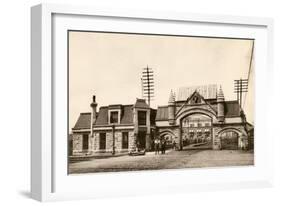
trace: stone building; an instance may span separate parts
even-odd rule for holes
[[[165,138],[169,146],[175,143],[177,148],[180,150],[184,147],[190,148],[221,149],[252,149],[254,142],[254,127],[246,121],[245,115],[238,102],[225,100],[222,88],[217,91],[217,85],[210,86],[205,86],[181,89],[178,93],[178,100],[175,99],[175,94],[171,92],[167,106],[160,106],[155,110],[149,107],[143,99],[137,99],[135,104],[127,105],[116,104],[116,105],[101,106],[97,113],[97,104],[94,95],[91,105],[92,111],[88,113],[81,113],[72,131],[70,146],[70,155],[88,155],[99,152],[129,152],[137,148],[149,150],[154,148],[153,141],[156,137],[161,139]]]
[[[157,111],[156,120],[157,136],[175,142],[180,151],[183,147],[200,147],[216,149],[247,149],[249,140],[246,124],[246,119],[242,109],[237,101],[227,101],[225,100],[222,88],[221,87],[217,93],[217,87],[213,85],[210,87],[197,87],[197,89],[188,88],[184,90],[180,90],[178,96],[179,96],[178,100],[175,99],[175,95],[172,91],[167,105],[158,107]]]
[[[137,145],[141,149],[151,150],[151,138],[152,140],[155,132],[155,121],[156,111],[150,108],[143,99],[137,99],[135,104],[128,105],[114,104],[116,105],[101,106],[98,113],[97,110],[97,105],[95,96],[93,96],[93,100],[91,104],[92,112],[88,113],[81,113],[72,131],[72,139],[71,146],[73,155],[88,155],[99,152],[128,152],[135,149]]]

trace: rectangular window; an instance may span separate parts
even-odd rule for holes
[[[106,149],[106,133],[100,133],[99,136],[100,136],[99,149]]]
[[[198,123],[198,127],[202,127],[202,124],[200,123]]]
[[[208,127],[210,126],[210,123],[205,123],[205,126]]]
[[[190,127],[194,127],[194,124],[192,123],[191,122]]]
[[[111,124],[118,123],[118,112],[116,111],[112,111],[114,112],[110,112],[110,122]]]
[[[194,137],[194,132],[192,131],[189,132],[189,137],[192,138]]]
[[[123,132],[122,135],[122,149],[128,149],[128,132]]]
[[[83,140],[82,148],[83,150],[87,150],[89,146],[89,138],[88,134],[83,134],[83,137],[82,142]]]
[[[138,111],[138,124],[141,125],[146,125],[146,111]]]

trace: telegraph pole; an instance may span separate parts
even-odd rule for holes
[[[247,93],[248,91],[248,79],[244,79],[240,78],[239,80],[234,80],[234,93],[237,93],[237,100],[239,103],[240,107],[242,107],[242,95],[243,93]]]
[[[145,68],[143,68],[141,81],[142,85],[142,92],[143,98],[147,99],[148,103],[149,107],[150,105],[150,104],[153,99],[152,99],[154,96],[154,77],[152,68],[149,68],[148,66]]]

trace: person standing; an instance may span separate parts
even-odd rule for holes
[[[159,154],[159,152],[160,140],[157,138],[156,137],[154,141],[155,151],[155,155],[158,154]]]
[[[173,141],[173,149],[176,150],[176,142],[174,138]]]
[[[163,139],[165,138],[161,139],[161,154],[164,154],[165,146],[165,139]]]
[[[166,150],[166,140],[164,138],[163,143],[163,154],[165,154]]]

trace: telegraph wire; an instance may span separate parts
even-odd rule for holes
[[[252,71],[252,64],[254,52],[254,41],[253,39],[252,47],[251,56],[249,66],[248,75],[248,79],[247,77],[248,81],[248,85],[249,85],[250,79],[250,75]],[[244,101],[242,109],[244,109],[245,103],[246,103],[247,93],[249,92],[246,92],[244,99]]]

